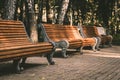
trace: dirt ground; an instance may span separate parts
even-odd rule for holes
[[[60,56],[54,56],[54,58],[53,58],[56,63],[55,65],[48,65],[48,63],[45,57],[32,57],[28,58],[26,63],[25,70],[20,74],[14,74],[11,62],[12,63],[11,61],[7,62],[0,63],[0,80],[120,80],[120,46],[114,46],[111,48],[107,48],[109,47],[103,48],[100,51],[94,52],[91,50],[84,50],[84,54],[82,55],[79,54],[79,52],[73,52],[75,51],[69,52],[68,52],[69,57],[67,58],[63,58]],[[58,53],[56,54],[61,54],[59,53]]]

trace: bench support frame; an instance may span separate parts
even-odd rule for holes
[[[55,52],[57,48],[61,48],[62,52],[61,50],[62,53],[62,55],[64,58],[68,57],[66,53],[67,51],[68,46],[69,48],[69,42],[66,40],[61,40],[57,42],[52,41],[48,36],[45,29],[43,28],[45,27],[41,27],[44,25],[40,24],[37,26],[42,30],[41,34],[44,36],[42,36],[45,42],[49,42],[54,43],[55,48],[53,52],[54,52],[53,55]]]

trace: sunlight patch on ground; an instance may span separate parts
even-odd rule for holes
[[[116,58],[120,58],[120,54],[118,53],[112,53],[104,52],[96,51],[98,52],[94,52],[86,54],[87,55],[95,56],[104,57],[109,57]]]

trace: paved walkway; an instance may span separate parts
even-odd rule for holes
[[[47,65],[47,61],[46,58],[36,57],[28,58],[26,66],[26,69],[21,73],[23,74],[14,74],[12,71],[12,67],[11,62],[8,62],[0,63],[0,80],[120,80],[120,46],[114,46],[111,48],[105,48],[101,49],[101,51],[94,52],[90,50],[84,50],[84,54],[83,55],[79,55],[78,51],[68,55],[70,56],[70,57],[66,59],[62,58],[55,57],[54,60],[56,63],[56,65]]]

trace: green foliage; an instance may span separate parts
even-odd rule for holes
[[[112,43],[116,45],[120,45],[120,34],[115,34],[117,35],[113,35],[113,42]]]
[[[120,22],[119,24],[120,18],[120,8],[119,3],[120,5],[120,0],[68,0],[70,1],[69,4],[68,10],[66,14],[67,14],[64,21],[68,23],[67,24],[77,25],[78,23],[86,25],[91,25],[100,24],[104,27],[110,30],[108,31],[111,32],[112,35],[114,35],[116,41],[116,37],[117,38],[115,34],[120,30]],[[34,0],[35,8],[35,16],[38,22],[44,22],[44,18],[47,23],[49,22],[48,17],[46,20],[46,15],[50,15],[53,16],[51,20],[54,21],[51,23],[56,23],[56,22],[58,18],[58,14],[60,10],[60,5],[62,5],[63,4],[59,4],[62,0]],[[17,19],[25,21],[27,13],[26,15],[26,13],[25,2],[23,2],[27,0],[16,0],[18,1],[17,5],[16,3],[17,9],[15,10],[20,12],[16,12],[16,15]],[[4,1],[6,0],[0,0],[0,13],[1,15],[4,9]],[[37,8],[35,7],[37,4]],[[50,4],[49,5],[49,6],[46,5]],[[47,2],[49,1],[49,3]],[[47,8],[48,7],[50,8]],[[51,10],[48,10],[49,9]]]

